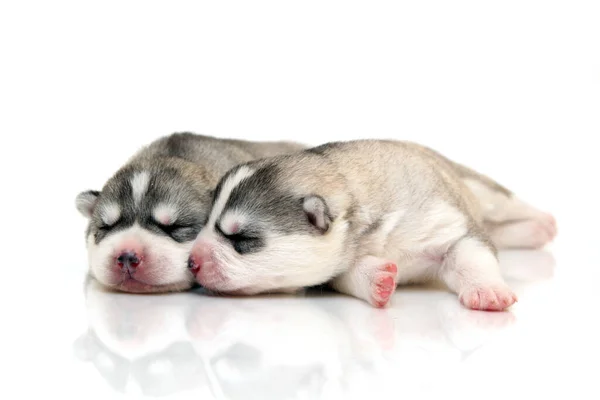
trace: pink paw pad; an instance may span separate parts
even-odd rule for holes
[[[516,295],[507,287],[503,287],[499,288],[476,288],[468,289],[461,294],[460,299],[462,304],[469,308],[474,310],[493,311],[501,311],[511,306],[518,300]]]
[[[373,305],[379,308],[385,307],[388,303],[396,287],[396,280],[397,266],[392,263],[387,263],[380,266],[374,273],[374,278],[372,288],[371,300]]]

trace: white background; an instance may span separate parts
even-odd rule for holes
[[[46,331],[43,344],[70,343],[82,321],[47,312],[32,313],[47,301],[82,309],[79,276],[86,268],[83,232],[86,222],[75,212],[74,199],[79,190],[98,189],[141,145],[176,130],[256,140],[291,139],[311,144],[364,137],[416,140],[496,178],[530,202],[557,215],[559,230],[556,251],[564,254],[563,268],[590,266],[572,277],[591,289],[600,267],[595,251],[598,239],[598,135],[600,131],[600,6],[597,1],[518,1],[495,2],[473,1],[234,1],[214,2],[182,1],[5,1],[0,4],[0,146],[3,274],[2,307],[6,317],[30,320],[27,329],[17,324],[1,333],[17,358],[11,359],[25,373],[31,366],[19,349],[39,341],[32,332]],[[580,296],[578,303],[594,312],[587,289],[576,293],[561,293],[566,298]],[[62,284],[41,299],[32,288],[52,288],[57,279]],[[49,366],[53,361],[40,356],[34,364]]]

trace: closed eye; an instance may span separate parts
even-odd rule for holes
[[[264,240],[259,237],[250,236],[246,233],[240,232],[233,234],[225,234],[217,224],[216,229],[223,237],[229,241],[236,252],[243,255],[248,253],[257,251],[264,246]]]
[[[223,231],[222,230],[219,225],[216,225],[216,229],[218,232],[220,234],[225,238],[233,242],[256,239],[255,238],[243,232],[238,232],[234,234],[227,234]]]
[[[184,223],[175,223],[167,225],[158,223],[157,221],[152,221],[155,226],[172,239],[180,243],[190,241],[195,239],[198,233],[203,226],[199,224],[189,223],[187,221]]]
[[[99,222],[101,223],[97,225],[97,229],[103,231],[108,231],[110,230],[117,225],[120,221],[120,219],[111,224],[107,224],[103,221]]]
[[[178,224],[174,224],[166,225],[156,222],[156,224],[161,230],[170,235],[174,232],[180,229],[192,228],[192,226],[188,225]]]

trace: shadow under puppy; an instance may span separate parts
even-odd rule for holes
[[[101,191],[84,191],[76,197],[76,208],[89,220],[86,235],[90,274],[103,284],[115,289],[128,292],[163,292],[185,290],[194,285],[194,278],[187,267],[189,255],[193,242],[206,220],[213,190],[222,175],[237,164],[260,158],[297,151],[306,147],[299,144],[290,142],[255,142],[218,138],[188,133],[177,133],[161,138],[142,148],[121,168],[107,182]]]
[[[359,140],[331,143],[290,155],[255,161],[235,167],[222,178],[216,189],[208,221],[200,233],[191,252],[190,265],[199,283],[208,289],[233,294],[253,294],[263,292],[292,292],[300,288],[329,282],[338,291],[363,299],[377,307],[385,307],[398,284],[440,278],[456,294],[467,308],[487,310],[504,310],[518,299],[500,276],[496,248],[524,247],[537,248],[553,239],[557,229],[553,217],[532,207],[492,180],[446,158],[433,150],[414,143],[386,140]]]

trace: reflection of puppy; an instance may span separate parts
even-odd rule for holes
[[[168,347],[173,343],[187,340],[187,333],[185,327],[186,311],[187,307],[185,294],[181,293],[155,297],[143,296],[133,296],[122,293],[108,291],[93,279],[88,279],[86,291],[86,301],[89,323],[94,329],[95,334],[101,342],[121,355],[129,359],[137,358],[149,353],[157,353]]]
[[[81,360],[91,362],[110,385],[119,392],[125,392],[126,387],[132,383],[138,386],[145,395],[164,396],[184,390],[204,387],[207,383],[206,371],[201,360],[187,339],[184,320],[186,313],[186,302],[183,294],[176,294],[166,297],[133,296],[106,291],[92,279],[86,286],[86,300],[90,328],[74,344],[76,353]]]
[[[304,393],[306,398],[319,398],[319,394],[341,394],[331,398],[368,398],[374,387],[393,398],[398,387],[389,384],[389,379],[400,370],[409,381],[408,386],[430,385],[432,367],[441,370],[455,369],[457,365],[485,344],[492,335],[510,324],[514,318],[512,313],[482,313],[465,309],[448,293],[443,291],[407,290],[397,295],[402,307],[381,310],[365,307],[363,303],[338,297],[316,297],[312,290],[303,298],[275,296],[243,298],[199,297],[188,321],[189,332],[196,350],[209,364],[217,391],[232,399],[242,398],[250,392],[256,393],[256,398],[271,398],[270,391],[273,398],[286,398],[283,393]]]
[[[352,332],[346,329],[320,307],[319,303],[303,298],[276,298],[227,299],[210,297],[200,297],[188,322],[189,332],[197,352],[206,360],[215,379],[213,383],[226,399],[273,399],[302,397],[299,393],[304,393],[305,398],[318,398],[326,390],[339,390],[339,381],[344,372],[344,360],[349,359],[348,351]]]
[[[228,172],[218,184],[208,222],[199,235],[191,254],[190,263],[199,283],[209,289],[229,293],[252,294],[271,291],[290,291],[331,280],[336,289],[382,307],[387,304],[397,284],[441,278],[469,309],[502,310],[516,302],[516,296],[506,284],[499,273],[495,247],[537,247],[552,239],[555,232],[554,218],[522,202],[494,181],[447,159],[436,152],[416,144],[394,141],[364,140],[329,144],[290,155],[242,164]]]
[[[206,385],[206,374],[202,363],[190,343],[176,342],[157,353],[150,353],[145,356],[134,359],[127,359],[107,347],[98,338],[93,331],[89,331],[77,340],[75,347],[79,357],[83,361],[91,362],[113,389],[119,392],[125,392],[126,387],[133,381],[139,388],[144,395],[157,396],[166,396],[184,390],[202,387]]]
[[[191,288],[194,278],[186,268],[192,242],[205,221],[210,200],[210,192],[215,186],[219,178],[229,169],[239,163],[255,159],[299,150],[303,146],[286,142],[249,142],[237,140],[224,140],[186,133],[167,136],[152,143],[140,151],[106,183],[101,192],[87,191],[77,195],[77,209],[90,220],[86,234],[90,273],[103,284],[126,292],[157,292],[176,291]]]
[[[190,389],[199,395],[211,392],[218,398],[318,398],[322,395],[328,398],[366,398],[374,387],[389,388],[390,399],[396,394],[397,386],[389,384],[389,378],[401,372],[410,377],[408,385],[430,384],[432,367],[451,375],[460,361],[486,342],[490,335],[512,321],[512,313],[478,313],[461,308],[450,293],[406,290],[396,294],[403,307],[379,310],[368,307],[362,302],[336,296],[316,296],[317,291],[308,291],[304,298],[279,296],[244,298],[218,298],[187,293],[135,296],[106,290],[92,278],[86,289],[86,303],[89,320],[89,329],[74,345],[79,358],[92,363],[102,376],[119,392],[137,386],[145,395],[162,396]]]
[[[326,376],[323,363],[315,359],[313,364],[303,365],[286,364],[280,365],[267,363],[261,358],[261,353],[254,348],[241,344],[235,344],[224,352],[215,356],[215,358],[210,360],[210,365],[226,399],[237,400],[254,399],[258,400],[296,398],[320,398],[323,392]]]
[[[193,293],[135,296],[107,290],[91,278],[86,287],[86,303],[90,329],[73,345],[80,359],[91,362],[105,379],[119,392],[131,385],[139,386],[142,392],[149,395],[161,396],[189,389],[201,390],[227,394],[226,398],[251,398],[248,393],[262,393],[255,398],[284,398],[284,394],[291,394],[307,391],[309,398],[323,389],[326,381],[334,382],[341,374],[340,350],[348,347],[345,343],[350,332],[343,329],[314,303],[298,298],[273,302],[267,299],[255,299],[259,303],[241,304],[235,300],[198,296]]]

